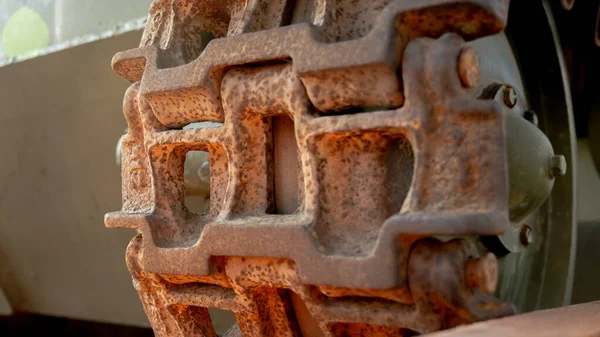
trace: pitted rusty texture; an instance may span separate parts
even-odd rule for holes
[[[273,27],[254,24],[272,14],[290,9],[279,1],[262,0],[234,1],[189,1],[162,0],[154,3],[140,48],[118,53],[113,60],[114,70],[132,82],[141,81],[140,92],[150,103],[158,119],[167,126],[178,127],[198,120],[223,122],[219,86],[226,68],[234,65],[260,63],[269,60],[291,59],[306,88],[312,104],[323,113],[359,107],[392,108],[401,106],[404,100],[397,72],[403,49],[411,38],[422,36],[437,37],[446,32],[458,32],[470,39],[499,32],[506,21],[508,0],[475,0],[458,2],[449,0],[391,1],[296,1],[296,8],[301,7],[279,29],[261,30]],[[211,31],[215,37],[228,37],[211,41],[197,58],[202,44],[198,33],[190,37],[189,30],[192,26],[198,31]],[[228,31],[216,29],[213,20],[219,16],[224,20],[229,20]],[[199,40],[195,53],[185,52],[184,41]],[[165,108],[177,104],[177,111]]]
[[[464,85],[468,70],[458,64],[465,40],[496,33],[504,27],[508,3],[500,0],[456,1],[437,0],[405,1],[202,1],[154,1],[140,48],[117,54],[112,64],[117,72],[133,83],[125,97],[124,112],[130,129],[122,142],[123,209],[106,215],[107,227],[136,228],[140,233],[128,247],[128,266],[157,336],[215,336],[206,308],[211,307],[234,311],[238,324],[227,335],[263,336],[403,336],[511,314],[512,307],[486,294],[485,282],[471,275],[494,275],[495,260],[477,263],[478,253],[468,240],[440,242],[427,236],[499,235],[508,224],[503,107],[496,101],[478,98],[483,84]],[[184,162],[188,151],[207,151],[210,163],[210,212],[194,215],[185,206]],[[218,127],[180,128],[196,122],[217,122]],[[202,49],[207,31],[218,37]]]

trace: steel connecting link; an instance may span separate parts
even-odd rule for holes
[[[498,268],[493,254],[480,257],[473,243],[467,239],[439,240],[431,237],[501,234],[509,223],[504,120],[505,105],[480,95],[484,84],[479,82],[478,56],[464,41],[500,32],[506,23],[508,0],[323,1],[202,1],[165,0],[153,2],[141,47],[115,55],[113,69],[133,83],[125,95],[124,112],[129,128],[122,141],[123,209],[106,215],[106,226],[138,229],[139,233],[127,248],[127,263],[156,336],[216,336],[207,308],[231,310],[238,321],[227,336],[405,336],[513,314],[513,307],[490,296],[495,288]],[[189,151],[208,151],[210,166],[210,212],[195,215],[185,207],[184,162]],[[197,122],[212,122],[211,127],[181,128]],[[206,45],[206,31],[217,37]]]

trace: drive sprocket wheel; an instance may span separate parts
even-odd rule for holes
[[[515,2],[508,13],[508,0],[380,0],[374,1],[154,0],[140,47],[115,55],[113,69],[132,84],[125,96],[124,110],[129,128],[122,141],[123,210],[106,215],[107,227],[136,228],[139,232],[127,249],[127,264],[156,336],[217,336],[219,316],[209,307],[233,312],[237,322],[225,336],[410,336],[516,313],[564,304],[569,301],[574,253],[574,147],[570,97],[564,83],[564,67],[547,3],[534,1]],[[539,39],[546,50],[531,51],[527,41]]]

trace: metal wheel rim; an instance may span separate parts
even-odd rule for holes
[[[576,241],[575,190],[576,158],[574,120],[566,70],[550,6],[547,2],[512,2],[506,33],[510,46],[503,46],[504,34],[476,41],[472,44],[482,55],[482,65],[485,56],[492,57],[486,61],[494,66],[487,71],[487,79],[512,84],[527,100],[527,107],[537,112],[540,128],[552,143],[555,153],[564,155],[567,161],[567,175],[556,179],[552,193],[546,202],[528,218],[534,235],[534,242],[521,252],[507,254],[499,259],[500,269],[497,296],[514,304],[519,312],[524,312],[567,305],[570,301],[572,287]],[[514,65],[507,61],[506,53],[514,54]],[[482,78],[486,71],[482,68]]]

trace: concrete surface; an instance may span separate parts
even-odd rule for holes
[[[120,171],[115,162],[115,144],[127,126],[121,113],[122,98],[128,84],[110,70],[110,60],[115,53],[138,45],[141,33],[137,31],[0,68],[0,212],[0,284],[14,310],[91,320],[140,325],[148,325],[125,265],[124,251],[134,232],[125,230],[107,230],[103,224],[104,213],[120,209]]]

